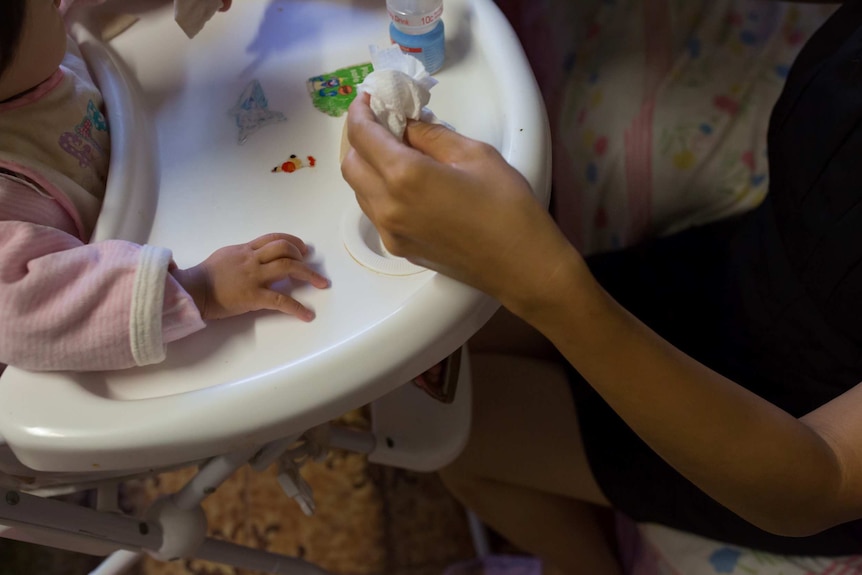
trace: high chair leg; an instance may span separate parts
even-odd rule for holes
[[[73,504],[9,490],[1,493],[3,498],[0,502],[0,524],[27,531],[31,530],[50,534],[57,538],[66,537],[72,543],[81,540],[86,540],[104,545],[107,550],[114,550],[122,548],[138,549],[157,548],[162,541],[162,532],[159,525],[127,516],[113,513],[106,513]]]
[[[104,560],[96,569],[91,571],[88,575],[122,575],[130,570],[142,557],[142,553],[124,550],[120,550],[113,553]]]
[[[91,548],[94,555],[110,554],[91,575],[121,575],[146,553],[162,560],[185,558],[206,560],[273,575],[328,575],[327,571],[303,560],[213,539],[206,538],[207,522],[201,503],[238,469],[259,454],[259,448],[250,448],[210,459],[182,489],[152,503],[144,521],[116,512],[115,484],[107,484],[99,490],[99,510],[11,490],[0,491],[0,524],[28,533],[52,538],[54,545],[71,549]]]
[[[231,565],[243,569],[276,575],[332,575],[330,572],[304,560],[258,550],[224,541],[209,538],[203,543],[195,554],[196,558]]]
[[[275,575],[331,575],[330,573],[306,561],[250,548],[228,542],[208,538],[200,546],[195,553],[194,558],[228,565],[242,569]],[[91,571],[89,575],[121,575],[129,570],[142,558],[142,554],[123,550],[111,554],[96,570]]]
[[[471,537],[478,558],[485,557],[491,555],[491,551],[487,528],[478,516],[471,509],[466,509]]]

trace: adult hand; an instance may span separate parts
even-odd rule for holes
[[[416,122],[408,124],[403,144],[376,121],[368,103],[368,96],[362,93],[351,105],[347,122],[350,149],[342,164],[342,175],[354,190],[360,206],[376,227],[386,248],[392,253],[441,272],[488,293],[519,314],[553,288],[565,260],[581,258],[560,232],[547,212],[535,199],[528,183],[492,146],[462,136],[442,126]]]
[[[273,233],[265,235],[245,244],[224,247],[216,251],[200,264],[185,270],[174,270],[173,275],[193,298],[204,319],[220,319],[263,309],[275,310],[296,316],[304,321],[312,321],[314,313],[291,297],[271,288],[272,284],[288,278],[306,282],[318,288],[327,288],[330,282],[323,276],[311,269],[303,260],[309,251],[303,241],[289,234]]]

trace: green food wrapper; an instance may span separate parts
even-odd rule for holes
[[[307,79],[307,87],[313,103],[317,109],[333,117],[339,117],[345,113],[356,95],[358,86],[373,70],[372,63],[365,63],[340,69]]]

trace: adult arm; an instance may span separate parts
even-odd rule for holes
[[[542,332],[636,432],[670,464],[714,498],[755,525],[780,535],[805,536],[862,515],[862,391],[856,388],[799,420],[681,353],[616,303],[595,281],[581,256],[564,238],[543,208],[535,201],[527,182],[489,146],[462,137],[442,127],[418,123],[408,126],[405,146],[375,122],[364,98],[357,98],[349,111],[348,134],[352,148],[341,167],[362,208],[377,227],[387,249],[481,289]]]

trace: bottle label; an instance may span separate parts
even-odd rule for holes
[[[388,10],[391,20],[396,24],[407,27],[422,27],[430,25],[438,21],[442,15],[443,9],[442,5],[433,12],[425,14],[399,14],[390,9]]]
[[[401,51],[414,57],[423,63],[427,72],[431,75],[442,67],[445,57],[445,27],[442,19],[433,25],[434,29],[430,32],[416,35],[412,35],[401,31],[394,22],[390,23],[390,38],[393,43],[399,45]]]

